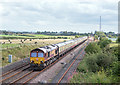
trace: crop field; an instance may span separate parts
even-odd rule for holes
[[[57,43],[62,42],[64,42],[71,39],[75,38],[75,36],[53,36],[49,35],[35,34],[20,34],[16,35],[0,35],[1,39],[0,37],[0,50],[2,50],[1,53],[2,51],[2,55],[0,55],[1,58],[0,61],[2,61],[2,65],[0,66],[4,66],[8,64],[9,64],[8,61],[8,55],[12,55],[13,57],[13,62],[17,61],[24,58],[29,57],[30,51],[35,48],[38,48],[39,47],[48,45]]]
[[[0,40],[0,43],[4,43],[2,44],[0,44],[1,47],[4,48],[17,47],[15,46],[28,45],[35,44],[39,44],[43,43],[44,45],[45,42],[58,41],[65,41],[70,39],[10,39],[6,40],[2,39],[4,40]]]
[[[48,45],[57,43],[62,42],[64,42],[70,39],[31,39],[33,40],[28,39],[24,41],[24,39],[22,39],[23,41],[23,43],[21,43],[21,39],[12,39],[9,41],[13,43],[10,44],[8,40],[4,40],[4,42],[7,42],[5,44],[1,44],[0,46],[2,47],[2,55],[0,55],[1,58],[0,61],[2,61],[2,66],[4,66],[8,64],[9,64],[8,59],[8,55],[12,55],[13,57],[13,62],[17,61],[24,58],[29,57],[30,52],[32,49]],[[2,39],[0,42],[3,41]],[[35,43],[36,42],[38,43]]]
[[[71,39],[76,37],[74,36],[54,36],[50,35],[36,34],[19,34],[17,35],[0,35],[1,39],[26,39],[30,38],[31,40],[31,38],[35,39],[42,38],[40,39],[47,38],[51,38],[49,39],[54,38],[52,39],[57,38],[66,38]]]

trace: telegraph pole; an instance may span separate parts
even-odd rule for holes
[[[101,15],[100,17],[100,32],[101,30]]]

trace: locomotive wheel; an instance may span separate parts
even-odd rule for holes
[[[52,64],[54,61],[54,56],[52,59]]]
[[[48,61],[49,65],[50,65],[51,60]]]
[[[45,66],[47,66],[47,62],[45,62]]]
[[[48,61],[46,61],[46,66],[48,66]]]
[[[42,68],[43,70],[45,67],[45,63],[43,63]]]
[[[32,66],[31,65],[29,70],[34,70],[34,67]]]
[[[47,67],[50,63],[50,62],[48,59],[47,63]]]
[[[56,57],[54,57],[53,60],[54,62],[56,59]]]
[[[51,64],[53,60],[51,58],[50,63]]]

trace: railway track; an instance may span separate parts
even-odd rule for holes
[[[37,71],[31,70],[28,68],[21,71],[19,71],[13,75],[12,75],[9,77],[3,79],[2,82],[2,83],[6,83],[13,84],[20,83],[24,84],[27,83],[34,78],[40,74],[44,71],[46,70],[56,63],[60,60],[67,55],[72,51],[79,47],[80,46],[78,46],[74,48],[67,53],[65,54],[57,60],[51,64],[47,66],[43,69],[41,71]],[[5,75],[5,74],[4,73],[4,75]],[[6,73],[6,75],[7,75],[7,74]]]
[[[76,61],[79,56],[81,55],[84,50],[84,48],[82,51],[75,59],[72,63],[71,65],[70,63],[70,65],[66,71],[64,73],[60,79],[58,80],[57,85],[59,85],[64,77],[73,65]]]
[[[9,83],[10,79],[14,79],[14,77],[19,75],[29,69],[30,67],[31,66],[27,65],[22,68],[20,68],[14,71],[11,71],[3,76],[2,75],[2,80],[0,80],[0,82],[4,83],[7,82]]]
[[[2,75],[0,75],[0,77],[4,77],[6,75],[11,73],[24,67],[30,64],[26,64],[24,65],[23,63],[23,65],[13,69],[5,73],[2,73]]]
[[[69,53],[68,51],[68,53],[61,57],[57,60],[51,64],[47,66],[47,67],[42,70],[38,72],[34,71],[33,70],[27,73],[22,76],[11,82],[10,81],[11,84],[20,83],[24,84],[27,83],[41,73],[49,68],[60,60]],[[73,51],[72,49],[70,52]]]
[[[67,78],[68,80],[67,76],[68,78],[69,74],[72,74],[73,70],[75,70],[80,62],[81,59],[82,61],[82,59],[81,55],[82,57],[85,53],[84,50],[86,46],[88,43],[84,44],[84,46],[81,52],[80,51],[80,54],[78,50],[78,55],[75,57],[73,61],[71,61],[69,65],[64,68],[66,69],[64,69],[53,79],[52,83],[57,83],[57,85],[61,84],[62,83],[68,83]],[[76,65],[77,65],[77,66],[76,67]]]

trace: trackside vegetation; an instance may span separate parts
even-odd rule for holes
[[[93,42],[88,45],[85,50],[86,53],[83,60],[80,63],[77,69],[77,73],[70,79],[70,83],[74,84],[79,83],[79,84],[84,83],[120,83],[120,70],[119,72],[120,66],[120,61],[118,60],[120,56],[120,48],[119,46],[115,47],[111,47],[108,45],[112,42],[111,41],[104,37],[103,39],[103,37],[97,42]]]

